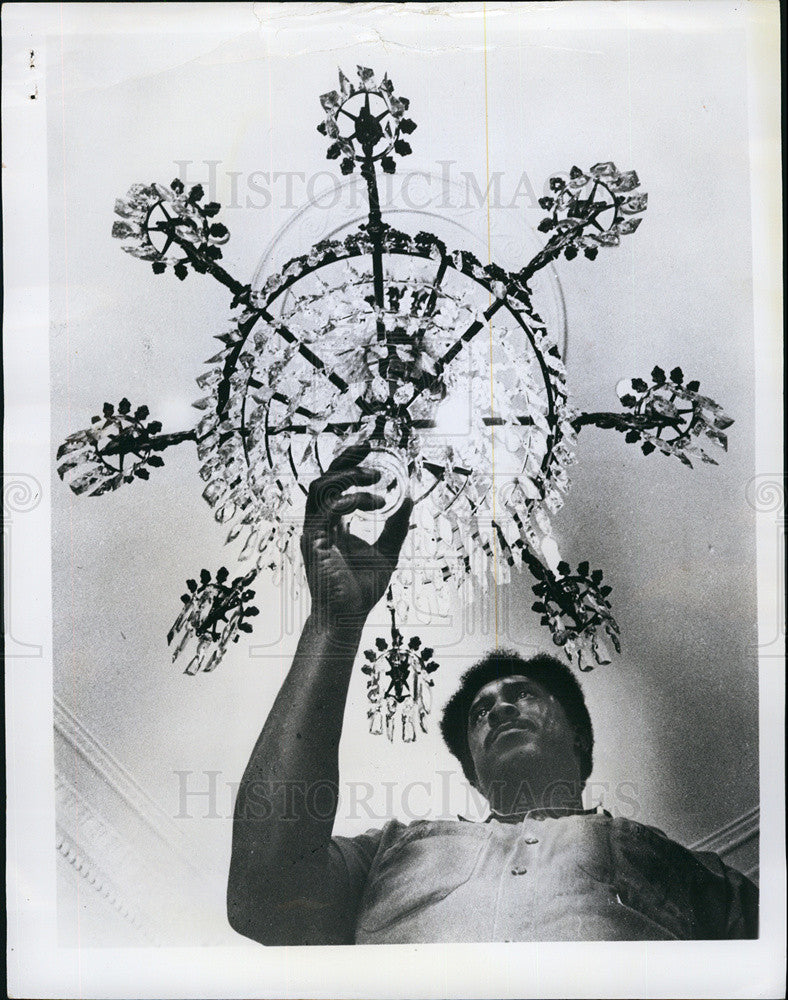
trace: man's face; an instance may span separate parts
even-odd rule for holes
[[[478,787],[483,792],[496,780],[510,780],[518,774],[524,781],[541,770],[550,775],[577,767],[576,737],[561,705],[543,686],[523,675],[512,675],[488,683],[477,692],[469,710],[467,727],[468,743],[476,774]]]

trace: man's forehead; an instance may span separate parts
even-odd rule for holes
[[[472,705],[483,698],[496,696],[500,690],[512,684],[525,683],[531,685],[540,690],[545,691],[544,687],[536,681],[524,674],[512,674],[501,677],[489,682],[481,687],[476,693],[472,702]]]

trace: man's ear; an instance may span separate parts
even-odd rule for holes
[[[467,765],[463,766],[463,772],[471,787],[482,794],[483,793],[479,786],[478,781],[473,764],[469,759]]]

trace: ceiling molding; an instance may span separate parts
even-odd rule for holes
[[[689,849],[699,851],[711,851],[724,857],[751,840],[759,836],[760,824],[760,808],[756,806],[722,826],[717,830],[691,845]]]
[[[57,829],[56,848],[60,857],[69,865],[77,877],[85,882],[95,893],[98,901],[113,908],[147,944],[159,946],[163,943],[157,934],[152,932],[148,918],[143,916],[132,906],[127,903],[113,882],[84,852],[63,830]]]
[[[96,785],[88,795],[60,773],[55,773],[57,850],[61,857],[95,892],[90,894],[94,911],[100,911],[102,907],[111,907],[140,935],[153,944],[181,942],[187,935],[198,944],[213,944],[217,936],[208,924],[196,933],[193,928],[193,915],[210,905],[203,894],[201,878],[193,865],[187,867],[181,854],[157,837],[138,838],[131,833],[132,819],[127,810],[112,822],[104,813],[101,801],[96,801]],[[82,896],[81,905],[89,905],[89,900]],[[128,829],[124,817],[128,817]]]
[[[151,798],[137,782],[131,774],[103,744],[91,734],[64,703],[55,694],[54,699],[54,731],[95,771],[111,790],[123,800],[157,837],[178,853],[185,865],[198,871],[191,859],[194,855],[194,849],[182,831],[162,807]]]
[[[717,830],[693,844],[691,850],[709,851],[716,854],[727,864],[755,882],[759,881],[760,861],[760,810],[756,806],[722,826]]]

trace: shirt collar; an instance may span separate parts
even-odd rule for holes
[[[549,818],[559,818],[572,815],[601,815],[611,818],[611,814],[599,804],[591,809],[586,809],[570,807],[548,808],[535,808],[524,813],[501,815],[492,812],[481,822],[488,823],[495,821],[510,824],[518,824],[528,819],[543,820]],[[458,815],[458,820],[466,822],[475,822],[465,817]]]

